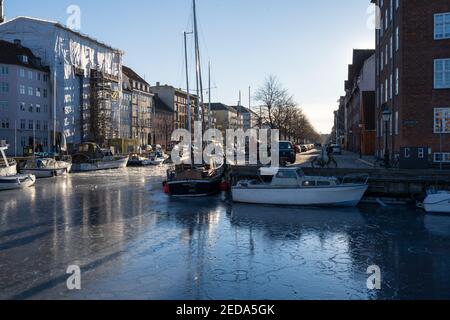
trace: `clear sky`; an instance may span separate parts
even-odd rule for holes
[[[282,83],[294,96],[319,131],[329,133],[333,124],[333,110],[337,108],[337,99],[343,94],[348,65],[351,61],[353,48],[374,48],[374,32],[367,27],[369,0],[197,0],[201,46],[205,81],[207,83],[207,61],[212,60],[212,100],[230,104],[237,104],[240,89],[244,106],[248,104],[248,87],[255,89],[262,84],[266,75],[275,74]],[[183,32],[192,30],[191,0],[129,0],[125,1],[91,0],[5,0],[5,13],[8,19],[20,15],[56,20],[66,24],[68,16],[66,12],[68,6],[74,4],[81,8],[81,32],[91,36],[125,51],[124,62],[146,78],[152,85],[159,82],[185,88],[184,71]]]

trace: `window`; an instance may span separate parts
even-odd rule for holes
[[[33,124],[33,120],[29,120],[28,124],[28,128],[29,130],[33,130],[34,126]]]
[[[381,84],[380,97],[380,101],[383,102],[384,102],[384,86],[385,85]]]
[[[37,120],[36,123],[36,128],[35,126],[36,130],[40,130],[41,126],[41,124],[40,120]]]
[[[398,135],[399,133],[399,113],[397,110],[395,113],[395,134]]]
[[[385,28],[387,31],[388,27],[388,24],[389,20],[388,22],[389,13],[389,9],[387,7],[385,17]]]
[[[34,95],[34,91],[32,87],[28,87],[28,95],[33,96]]]
[[[37,73],[37,80],[40,81],[41,79],[41,75],[38,71]]]
[[[47,89],[43,89],[43,97],[46,98],[47,98],[48,94]]]
[[[399,49],[399,28],[397,25],[396,30],[396,42],[395,40],[396,51],[400,50]]]
[[[389,101],[388,100],[388,81],[386,78],[385,83],[385,102]]]
[[[393,57],[393,38],[391,34],[390,41],[390,59],[394,58]]]
[[[43,76],[43,80],[44,82],[48,82],[49,76],[45,74]]]
[[[19,73],[20,77],[24,78],[25,76],[25,70],[21,68],[19,71]]]
[[[434,38],[435,40],[446,39],[450,39],[450,12],[447,13],[435,14],[434,19]]]
[[[450,88],[450,59],[436,59],[434,62],[434,88],[437,89],[441,89]]]
[[[435,153],[434,156],[434,162],[437,163],[450,163],[450,153]]]
[[[7,111],[2,109],[7,109],[9,104],[8,101],[0,101],[0,111],[5,111],[3,112]]]
[[[48,113],[48,105],[46,104],[44,104],[44,108],[43,112],[46,113]]]
[[[48,123],[49,122],[45,121],[43,123],[43,128],[44,130],[48,130]]]
[[[388,62],[388,53],[389,51],[388,44],[386,44],[385,53],[385,63],[387,66]]]
[[[41,97],[41,88],[36,88],[36,95],[37,97]]]
[[[21,94],[25,95],[25,86],[24,85],[20,85],[19,90],[20,94]]]
[[[396,77],[395,90],[395,94],[398,95],[399,93],[399,68],[396,68],[395,74],[396,72],[395,79]]]
[[[28,111],[29,109],[29,113],[30,111],[32,114],[33,110],[33,104],[30,104],[29,107]]]
[[[20,102],[22,103],[19,103],[19,107],[20,111],[26,111],[26,104],[24,102]]]
[[[396,0],[396,9],[400,8],[399,7],[399,0]]]
[[[21,59],[23,63],[28,64],[28,56],[24,55],[22,57],[21,55]]]
[[[7,66],[2,66],[0,70],[1,74],[4,75],[8,75],[9,73],[9,67]]]
[[[7,119],[2,119],[1,122],[1,128],[4,129],[9,129],[9,120]]]
[[[381,69],[382,71],[384,68],[384,53],[382,50],[381,55],[380,63]]]
[[[26,121],[22,119],[20,121],[20,127],[23,131],[25,129],[26,125]]]
[[[28,76],[29,80],[33,80],[33,71],[28,71]]]
[[[21,137],[21,146],[24,147],[26,146],[26,137]]]
[[[3,92],[9,92],[9,83],[5,82],[2,82],[0,88],[2,93]]]
[[[450,108],[436,108],[434,111],[434,133],[450,133]]]
[[[39,113],[41,112],[41,106],[38,104],[36,104],[36,112]]]
[[[390,84],[389,89],[390,87],[389,92],[389,98],[392,99],[393,97],[393,76],[394,75],[390,74]]]

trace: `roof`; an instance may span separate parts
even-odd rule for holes
[[[131,68],[124,66],[122,66],[122,72],[129,78],[133,80],[147,85],[148,86],[150,86],[150,84],[149,84],[133,70]]]
[[[99,45],[107,48],[119,54],[123,55],[125,53],[124,52],[118,49],[116,49],[100,41],[89,36],[73,30],[66,26],[56,21],[48,20],[25,16],[19,16],[17,17],[6,21],[1,24],[4,25],[8,24],[17,20],[30,20],[38,23],[49,24],[50,24],[60,29],[64,30],[73,34],[79,37],[93,42]]]
[[[211,103],[211,110],[214,111],[223,111],[236,112],[236,108],[235,110],[234,108],[229,106],[222,103]]]
[[[155,94],[154,99],[154,105],[156,109],[156,111],[169,112],[173,113],[173,110],[166,104],[164,102],[157,94]]]
[[[0,40],[0,63],[7,64],[22,66],[39,70],[49,72],[49,68],[42,65],[40,59],[33,54],[31,50],[27,48],[22,46],[22,45]],[[23,62],[18,56],[28,56],[28,63]]]
[[[353,61],[351,65],[349,65],[348,70],[348,79],[346,83],[345,84],[345,89],[350,90],[353,88],[355,78],[360,74],[361,70],[364,65],[365,61],[371,57],[375,52],[375,50],[373,49],[354,49],[353,52]]]

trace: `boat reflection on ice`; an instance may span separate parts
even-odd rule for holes
[[[242,204],[234,203],[232,210],[232,221],[235,223],[267,224],[272,225],[298,225],[304,228],[326,228],[341,229],[347,226],[352,227],[364,224],[365,220],[358,208],[350,208],[294,207],[282,207],[262,205]]]

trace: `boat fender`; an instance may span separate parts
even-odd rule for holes
[[[230,186],[229,186],[228,182],[225,181],[221,183],[220,186],[220,190],[224,192],[228,192],[230,190]]]
[[[164,193],[169,194],[170,192],[169,186],[167,182],[164,182],[163,185],[163,189]]]

